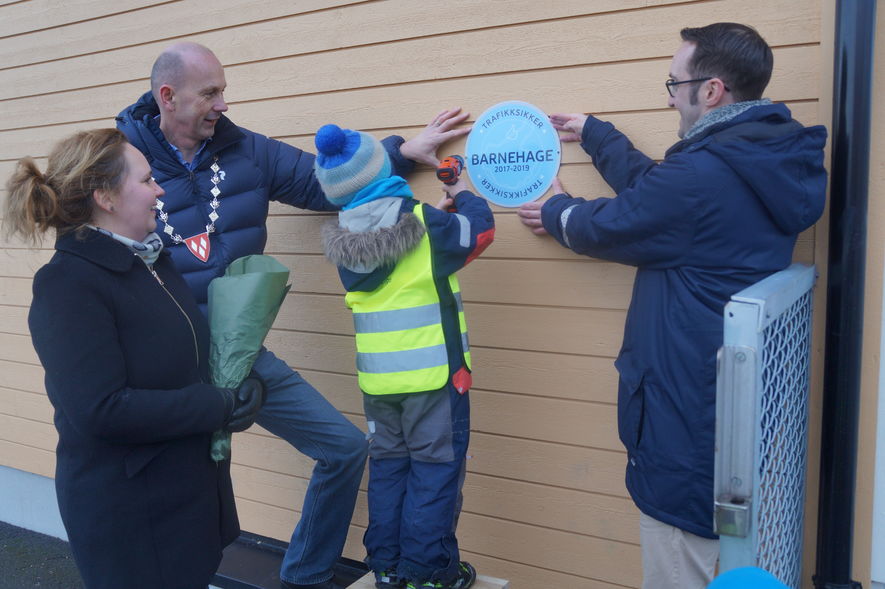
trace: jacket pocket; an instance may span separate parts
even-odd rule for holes
[[[643,385],[644,371],[636,370],[633,366],[619,358],[615,365],[619,372],[618,399],[618,422],[619,436],[628,453],[637,449],[642,439],[645,404]]]
[[[135,476],[142,470],[157,456],[167,447],[168,443],[161,443],[142,446],[135,448],[126,455],[124,460],[126,476],[131,479]]]

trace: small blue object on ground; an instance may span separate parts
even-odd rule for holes
[[[743,567],[730,570],[716,577],[707,589],[788,589],[788,586],[780,581],[770,573],[762,569],[755,567]]]

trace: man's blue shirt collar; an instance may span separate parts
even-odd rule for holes
[[[173,151],[180,162],[190,171],[194,170],[200,158],[200,155],[208,143],[212,139],[211,137],[206,140],[204,140],[195,153],[191,162],[187,162],[184,158],[180,150],[166,138],[167,143],[171,146]],[[153,118],[159,127],[160,115],[158,115]]]

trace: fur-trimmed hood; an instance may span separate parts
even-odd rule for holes
[[[325,255],[332,263],[355,272],[368,273],[382,266],[392,266],[406,254],[417,246],[426,231],[425,227],[413,212],[401,211],[404,201],[400,198],[383,198],[340,213],[337,221],[330,221],[323,226],[322,236]]]

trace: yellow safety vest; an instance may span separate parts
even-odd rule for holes
[[[440,299],[432,273],[430,240],[425,231],[418,245],[399,261],[386,281],[374,291],[349,291],[344,299],[353,312],[356,340],[358,381],[362,392],[374,395],[420,392],[439,389],[445,385],[450,375],[448,357],[443,329]],[[466,325],[458,280],[453,273],[448,278],[448,284],[456,301],[464,362],[470,369],[470,356]],[[412,210],[424,226],[423,207],[419,202]]]

